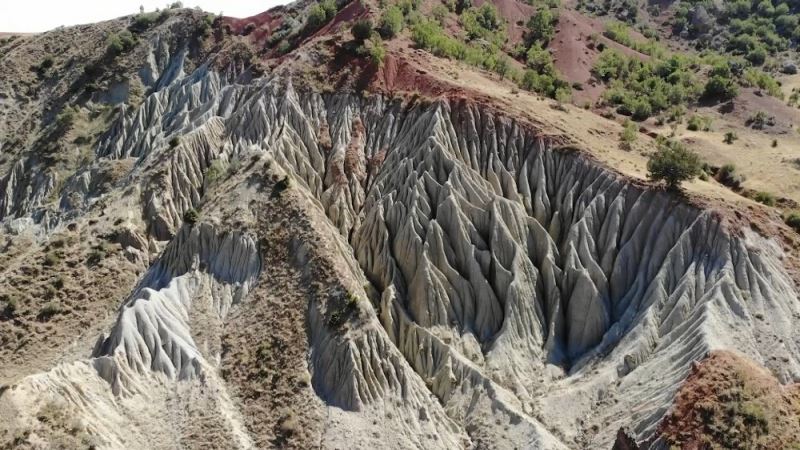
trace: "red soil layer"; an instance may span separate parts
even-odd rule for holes
[[[770,372],[741,356],[728,352],[712,352],[707,358],[693,365],[691,372],[678,392],[673,409],[660,425],[659,434],[670,444],[685,449],[709,448],[709,443],[730,447],[774,449],[789,448],[792,443],[800,442],[800,384],[781,385]]]
[[[223,24],[230,27],[232,34],[240,35],[244,33],[247,26],[251,24],[255,27],[251,34],[253,40],[259,42],[263,40],[268,36],[283,23],[283,6],[278,6],[267,11],[245,18],[223,17]]]

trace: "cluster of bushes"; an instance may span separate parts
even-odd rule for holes
[[[306,24],[306,30],[313,32],[320,28],[333,18],[337,12],[337,6],[335,0],[325,0],[315,4],[309,8]]]
[[[594,75],[610,84],[604,95],[604,99],[609,103],[616,106],[619,113],[631,116],[636,120],[643,120],[674,105],[683,105],[697,100],[702,88],[689,60],[681,55],[672,55],[665,59],[652,58],[648,61],[643,61],[639,58],[627,56],[613,49],[604,49],[593,68]]]
[[[793,41],[800,39],[799,16],[796,14],[800,8],[800,2],[774,2],[770,0],[739,0],[716,3],[710,0],[693,0],[679,3],[676,9],[672,24],[674,34],[687,33],[689,37],[699,38],[699,45],[708,46],[713,40],[710,35],[720,36],[725,44],[725,50],[733,54],[740,55],[756,66],[764,64],[767,56],[787,49]],[[697,12],[697,8],[702,8],[703,14]]]
[[[118,33],[114,33],[110,35],[107,41],[107,51],[109,55],[115,56],[126,52],[134,48],[137,42],[136,38],[129,30],[124,30]]]
[[[641,53],[653,56],[662,56],[665,52],[664,48],[651,40],[642,41],[633,39],[630,35],[630,29],[626,24],[619,22],[613,21],[606,24],[603,35],[612,40],[625,46],[635,50]]]
[[[482,39],[498,47],[502,46],[506,40],[505,24],[503,20],[499,15],[496,8],[490,3],[485,3],[479,8],[471,7],[463,11],[459,18],[460,22],[467,34],[468,40]]]
[[[752,67],[745,60],[709,53],[699,56],[671,54],[656,51],[647,62],[635,56],[628,56],[614,49],[604,49],[593,68],[594,75],[610,85],[605,94],[605,99],[609,104],[616,105],[619,113],[632,116],[637,120],[642,120],[674,106],[684,106],[703,98],[713,101],[726,101],[739,95],[739,86],[757,87],[776,97],[782,98],[780,84],[770,75],[759,69]]]
[[[370,19],[363,19],[355,22],[351,28],[351,32],[358,47],[357,46],[356,52],[361,55],[369,55],[373,63],[380,67],[383,63],[386,51],[381,38],[379,34],[373,33],[373,25]]]
[[[412,39],[415,44],[437,56],[464,61],[471,65],[493,71],[503,76],[507,74],[509,67],[508,56],[497,49],[487,48],[477,45],[472,45],[447,34],[436,21],[423,19],[411,26]]]

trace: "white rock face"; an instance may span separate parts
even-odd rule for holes
[[[122,307],[116,325],[95,349],[93,364],[119,394],[132,379],[151,370],[185,382],[204,376],[209,356],[193,341],[189,315],[200,297],[210,308],[205,323],[218,324],[255,283],[261,267],[255,242],[246,235],[213,229],[208,225],[180,226],[185,212],[201,204],[209,186],[209,168],[215,160],[246,162],[247,155],[266,153],[324,211],[346,248],[376,292],[369,318],[342,338],[312,308],[308,318],[314,388],[328,405],[361,417],[388,401],[402,399],[398,407],[441,425],[441,449],[463,445],[464,432],[477,448],[609,448],[619,427],[631,427],[638,440],[651,437],[692,361],[715,349],[736,350],[765,365],[785,382],[800,380],[800,347],[793,322],[800,317],[798,295],[782,266],[779,246],[749,232],[734,238],[713,212],[695,209],[666,194],[636,187],[573,149],[561,148],[514,120],[471,104],[443,102],[409,106],[377,96],[366,99],[348,94],[323,94],[295,91],[289,79],[260,79],[247,85],[229,84],[226,77],[202,68],[189,75],[172,77],[169,85],[148,96],[139,109],[124,112],[97,149],[98,158],[137,158],[130,178],[140,184],[142,213],[152,238],[172,241]],[[172,137],[181,137],[178,146],[169,146]]]

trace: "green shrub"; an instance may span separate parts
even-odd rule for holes
[[[107,50],[109,54],[115,56],[131,50],[136,44],[136,39],[129,30],[124,30],[119,33],[114,33],[109,36]]]
[[[736,168],[734,164],[726,164],[720,168],[717,174],[717,178],[719,182],[726,186],[730,187],[734,189],[739,189],[745,180],[745,176],[739,173]]]
[[[774,118],[768,117],[766,113],[762,111],[757,111],[756,113],[747,119],[746,124],[754,129],[760,130],[769,125],[774,125]]]
[[[709,131],[712,121],[710,117],[698,115],[692,115],[689,119],[687,125],[687,129],[693,131]]]
[[[404,26],[404,19],[402,11],[396,6],[392,5],[385,10],[381,18],[379,29],[381,36],[386,39],[391,39],[400,33]]]
[[[431,12],[432,17],[441,25],[444,25],[445,18],[448,16],[449,12],[448,8],[445,6],[440,4],[435,6],[434,6]]]
[[[549,50],[543,49],[539,43],[533,43],[526,53],[526,65],[538,73],[551,74],[555,73],[554,65]]]
[[[774,206],[776,202],[774,195],[768,192],[761,191],[756,193],[754,197],[754,200],[767,206]]]
[[[283,192],[287,190],[291,186],[291,182],[288,176],[284,176],[283,178],[276,183],[273,187],[271,196],[274,198],[280,197]]]
[[[382,66],[385,58],[386,50],[382,40],[376,36],[370,39],[369,54],[370,58],[374,64],[378,67]]]
[[[36,318],[41,321],[46,321],[54,316],[62,313],[63,311],[61,307],[57,303],[53,302],[49,302],[41,308]]]
[[[638,131],[638,126],[633,122],[629,120],[626,120],[623,125],[623,131],[621,132],[620,139],[624,147],[629,148],[632,143],[637,139]]]
[[[800,211],[793,211],[788,213],[785,219],[785,223],[799,233],[800,233]]]
[[[664,181],[669,189],[675,189],[679,187],[681,182],[691,179],[700,174],[701,170],[701,162],[699,156],[679,143],[672,141],[665,141],[659,145],[659,149],[650,157],[647,164],[648,174],[648,178],[654,181]]]
[[[56,117],[56,126],[60,129],[67,129],[71,127],[74,123],[77,114],[76,113],[75,109],[67,105]]]
[[[738,88],[733,80],[719,75],[715,75],[708,80],[704,88],[704,95],[706,98],[720,100],[727,100],[735,98],[739,93]]]
[[[162,18],[166,16],[158,12],[151,12],[145,13],[143,12],[134,16],[133,23],[129,27],[130,30],[136,32],[141,32],[146,30],[150,28],[157,22]]]
[[[724,134],[723,142],[730,145],[733,144],[734,141],[738,139],[738,137],[735,132],[729,131]]]
[[[180,143],[180,138],[176,136],[175,136],[171,138],[168,143],[170,148],[174,148],[178,146]]]
[[[199,213],[196,209],[192,208],[189,208],[184,214],[184,222],[185,222],[191,225],[197,223],[199,220]]]
[[[363,42],[368,39],[369,39],[372,33],[373,26],[371,21],[368,19],[362,19],[355,22],[351,29],[351,32],[357,42]]]
[[[558,21],[558,17],[551,12],[550,9],[539,9],[529,20],[527,24],[528,31],[526,35],[526,40],[529,44],[538,43],[543,47],[547,45],[553,37],[555,33],[555,25]]]
[[[54,252],[46,253],[43,263],[44,266],[51,267],[58,265],[61,262],[62,258],[58,254]]]
[[[316,4],[309,8],[308,17],[306,23],[306,28],[311,31],[317,30],[323,26],[328,20],[328,18],[325,10],[321,4]]]
[[[479,39],[483,39],[500,47],[504,42],[506,38],[504,21],[500,16],[495,7],[490,3],[485,3],[479,8],[472,7],[462,12],[460,21],[470,40]]]
[[[1,299],[4,301],[5,305],[2,311],[4,317],[9,319],[14,317],[18,309],[18,303],[15,297],[14,297],[9,294],[4,294]]]

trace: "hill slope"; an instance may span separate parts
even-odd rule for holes
[[[0,442],[5,447],[204,448],[609,448],[616,444],[649,447],[690,443],[681,427],[702,430],[708,443],[769,448],[789,443],[796,432],[785,415],[756,414],[700,388],[741,369],[758,392],[741,400],[760,407],[772,398],[784,398],[787,414],[797,415],[793,384],[800,378],[798,235],[783,222],[782,210],[755,203],[712,179],[688,181],[678,193],[646,181],[647,156],[658,147],[654,123],[643,122],[637,140],[620,147],[623,126],[602,103],[587,109],[571,104],[564,76],[586,77],[589,69],[555,72],[546,63],[529,76],[512,48],[528,39],[517,15],[543,10],[512,2],[497,2],[498,17],[481,5],[397,4],[402,24],[390,39],[381,18],[395,4],[298,2],[245,19],[218,17],[193,10],[168,10],[2,41],[1,57],[0,263]],[[753,420],[766,424],[746,436],[709,430],[698,416],[714,424]],[[550,49],[560,59],[580,52],[563,29],[554,30]],[[569,8],[560,19],[590,29],[601,25]],[[692,411],[692,395],[698,391],[723,405]],[[584,98],[597,99],[607,87],[595,77]],[[698,369],[697,362],[713,366],[722,353],[721,375]],[[638,58],[631,49],[608,40],[604,44]],[[439,28],[461,40],[442,42]],[[426,22],[425,16],[441,16],[441,26]],[[777,205],[790,210],[791,195]],[[441,54],[443,42],[457,50]]]

